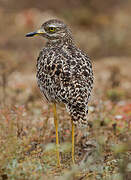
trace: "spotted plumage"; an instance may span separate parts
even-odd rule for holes
[[[87,123],[88,104],[91,93],[93,82],[93,76],[92,65],[89,57],[76,46],[72,38],[71,32],[67,26],[61,21],[52,19],[46,22],[41,26],[41,36],[44,36],[47,40],[45,47],[41,50],[39,56],[37,60],[37,80],[39,88],[46,98],[50,103],[61,103],[65,104],[66,108],[70,115],[72,119],[74,124],[77,124],[81,126],[86,125]],[[31,35],[26,35],[29,36]]]

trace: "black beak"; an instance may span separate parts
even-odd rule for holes
[[[38,36],[46,34],[44,33],[46,32],[42,29],[40,29],[34,32],[27,33],[25,36],[28,37]]]
[[[24,36],[29,37],[31,37],[37,35],[39,34],[36,32],[31,32],[29,33],[28,33]]]

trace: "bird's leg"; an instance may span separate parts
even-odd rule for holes
[[[74,121],[70,121],[72,122],[72,160],[73,164],[75,164],[74,155],[74,132],[75,126],[73,122]]]
[[[58,131],[58,121],[56,109],[56,104],[53,104],[53,109],[54,117],[54,121],[56,133],[56,146],[57,160],[57,165],[60,166],[60,162],[59,149],[59,144]]]

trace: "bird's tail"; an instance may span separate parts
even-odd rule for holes
[[[71,106],[69,106],[68,104],[67,109],[71,117],[71,119],[75,125],[77,125],[81,127],[87,127],[88,123],[87,119],[88,107],[74,106],[75,105]]]

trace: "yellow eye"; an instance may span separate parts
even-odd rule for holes
[[[52,32],[54,32],[55,31],[55,27],[49,27],[49,31]]]

